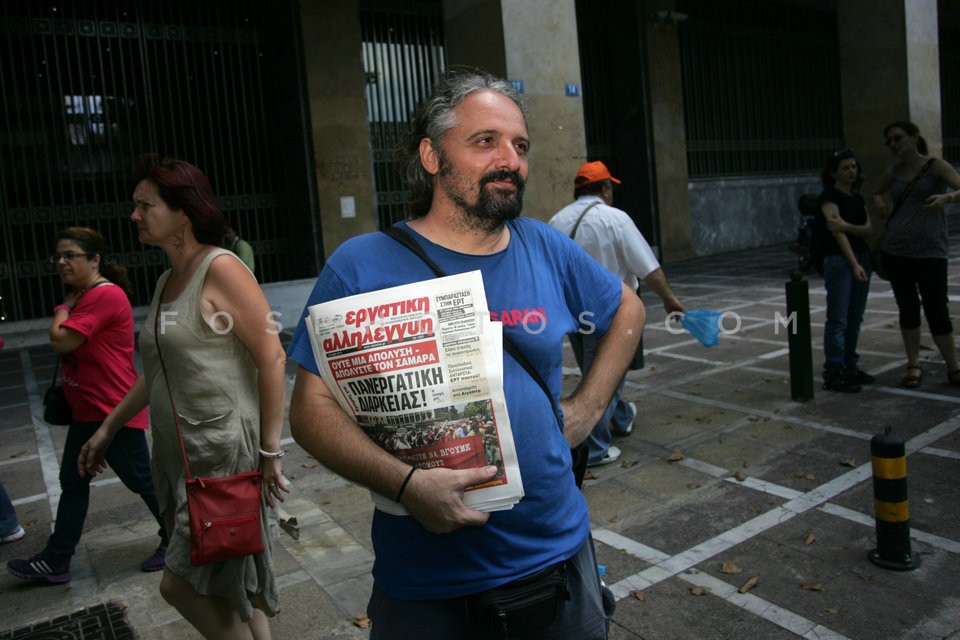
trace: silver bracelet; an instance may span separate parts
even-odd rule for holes
[[[268,452],[261,448],[260,447],[259,452],[262,457],[270,459],[277,458],[282,458],[285,454],[285,450],[281,449],[275,452]]]

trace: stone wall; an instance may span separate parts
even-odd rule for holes
[[[800,176],[755,177],[691,181],[688,186],[689,192],[692,246],[697,257],[792,241],[796,236],[801,217],[796,203],[803,193],[820,193],[819,176],[811,174]]]

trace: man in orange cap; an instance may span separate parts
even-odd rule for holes
[[[628,214],[612,206],[613,198],[613,184],[622,182],[611,175],[602,161],[584,163],[578,171],[574,180],[574,202],[559,211],[550,221],[550,225],[568,235],[604,267],[615,274],[629,287],[635,290],[641,279],[662,299],[666,312],[683,313],[684,307],[672,290],[654,253]],[[596,466],[615,462],[621,455],[620,448],[611,445],[613,435],[630,435],[637,412],[636,404],[622,400],[623,380],[619,386],[607,409],[587,439],[589,450],[589,466]],[[596,347],[596,338],[589,334],[586,326],[580,333],[569,336],[583,375],[589,370]]]

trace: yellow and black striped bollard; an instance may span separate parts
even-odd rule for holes
[[[904,439],[891,433],[891,428],[887,427],[884,433],[876,435],[871,439],[871,445],[877,548],[869,552],[868,557],[875,564],[883,568],[903,571],[915,569],[920,565],[920,558],[911,549],[905,449]]]

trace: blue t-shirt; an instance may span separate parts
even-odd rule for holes
[[[492,512],[485,527],[465,527],[445,535],[431,534],[410,516],[394,516],[375,510],[371,534],[376,556],[373,573],[377,586],[390,597],[415,600],[456,597],[489,589],[572,556],[586,540],[590,527],[585,500],[572,479],[570,449],[559,428],[547,397],[527,372],[508,355],[504,356],[505,395],[525,492],[524,498],[509,511]],[[511,338],[541,375],[558,403],[561,386],[563,336],[577,330],[581,318],[594,325],[599,335],[606,332],[620,304],[621,282],[568,238],[542,222],[522,218],[509,222],[511,237],[507,249],[492,255],[479,256],[462,254],[436,245],[404,225],[420,242],[428,256],[448,274],[481,270],[492,319],[502,321],[504,334]],[[432,270],[408,249],[382,233],[372,233],[350,239],[334,252],[322,270],[306,306],[347,296],[434,278]],[[303,320],[305,309],[288,350],[290,358],[311,372],[319,374]]]

